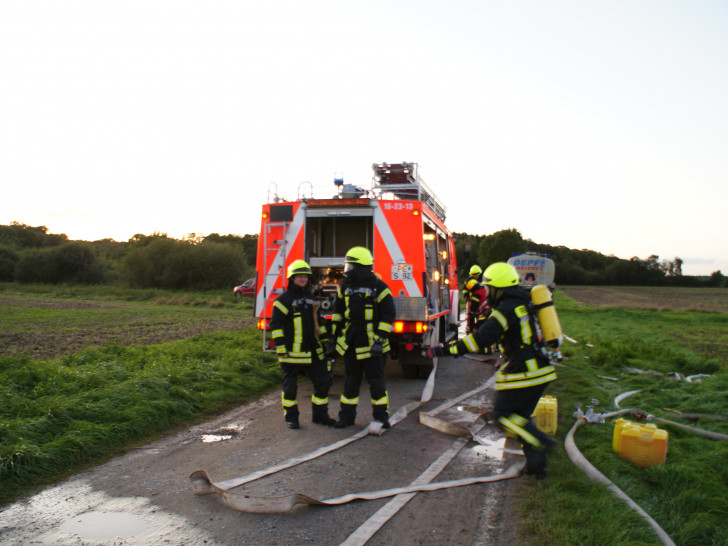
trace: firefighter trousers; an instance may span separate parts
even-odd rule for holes
[[[503,429],[516,435],[522,447],[526,460],[525,473],[546,476],[546,454],[556,443],[553,439],[536,427],[531,418],[540,398],[548,384],[539,385],[516,389],[501,390],[497,391],[494,410],[494,417]]]
[[[285,420],[290,422],[297,421],[299,414],[297,402],[297,391],[299,375],[307,375],[313,384],[312,407],[312,413],[314,417],[328,417],[328,396],[332,381],[326,362],[314,356],[312,364],[304,365],[285,363],[280,363],[283,374],[282,385],[282,401]]]
[[[350,348],[344,356],[345,366],[345,376],[344,387],[341,397],[339,419],[353,423],[356,416],[360,390],[363,376],[368,380],[371,398],[373,419],[380,421],[385,421],[389,418],[388,409],[388,398],[384,376],[384,372],[387,356],[375,357],[360,360],[356,359],[354,349]]]

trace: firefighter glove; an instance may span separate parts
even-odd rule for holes
[[[439,344],[428,349],[427,354],[431,358],[442,356],[452,356],[456,358],[459,356],[456,343],[451,343],[446,346],[442,344]]]
[[[375,337],[370,352],[371,356],[376,358],[383,356],[383,341],[380,337]]]
[[[331,357],[335,355],[336,353],[336,339],[329,339],[324,345],[324,349],[326,357]]]
[[[279,359],[285,358],[288,357],[288,353],[286,347],[283,345],[276,347],[276,352]]]
[[[441,344],[428,348],[427,352],[427,356],[432,359],[433,358],[437,357],[444,356],[445,352],[443,347]]]

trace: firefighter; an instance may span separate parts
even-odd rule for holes
[[[297,386],[299,374],[307,374],[313,383],[312,405],[312,422],[332,427],[336,421],[328,416],[328,396],[332,381],[321,342],[325,341],[326,333],[325,326],[318,327],[316,301],[309,288],[309,283],[312,273],[310,266],[303,260],[295,260],[287,269],[288,287],[274,302],[271,323],[272,337],[283,373],[282,388],[282,401],[285,421],[290,429],[299,429],[299,411],[297,403]]]
[[[467,303],[468,300],[469,292],[469,286],[472,286],[472,281],[479,284],[482,280],[482,269],[476,264],[471,267],[469,271],[469,276],[466,280],[463,287],[463,293]]]
[[[514,267],[503,262],[497,262],[488,267],[484,273],[484,282],[488,289],[489,304],[493,307],[491,314],[474,333],[468,334],[464,339],[445,347],[441,345],[432,348],[429,352],[431,356],[451,355],[456,356],[470,352],[476,352],[497,342],[506,359],[496,375],[496,394],[494,417],[503,429],[514,434],[518,438],[526,457],[525,474],[533,474],[539,479],[546,478],[546,454],[555,444],[554,440],[536,427],[531,418],[538,402],[548,384],[557,377],[543,342],[538,339],[535,313],[529,309],[531,302],[530,294],[519,286],[519,276]]]
[[[395,314],[394,300],[388,286],[373,273],[373,260],[371,252],[363,247],[353,247],[346,253],[344,279],[340,285],[332,319],[332,338],[327,347],[327,354],[337,353],[345,358],[345,378],[344,387],[340,400],[340,412],[334,427],[344,428],[354,424],[358,405],[362,376],[366,376],[370,390],[373,418],[382,423],[383,428],[389,428],[388,397],[385,383],[384,370],[388,353],[390,349],[388,338],[393,329]]]
[[[463,290],[466,302],[466,313],[467,319],[466,328],[467,334],[476,331],[480,323],[486,319],[490,311],[487,301],[487,289],[482,283],[482,269],[477,265],[473,265],[469,272],[469,277],[466,281]]]

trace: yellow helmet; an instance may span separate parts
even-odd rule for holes
[[[312,271],[309,265],[306,261],[298,259],[300,260],[296,260],[289,265],[287,269],[287,278],[291,279],[290,278],[295,275],[301,274],[312,275]]]
[[[476,279],[472,278],[468,279],[465,285],[466,290],[472,290],[474,287],[478,285],[478,281]]]
[[[373,258],[371,252],[365,247],[358,246],[350,249],[347,253],[345,259],[345,263],[359,264],[365,266],[373,266]]]
[[[477,265],[473,265],[470,269],[468,274],[472,277],[476,277],[482,274],[482,269]]]
[[[518,285],[520,281],[519,274],[513,266],[504,262],[496,262],[488,267],[484,273],[484,284],[499,288],[504,288]]]

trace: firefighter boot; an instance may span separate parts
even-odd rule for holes
[[[289,429],[300,429],[299,418],[299,412],[297,404],[289,406],[284,407],[284,415],[285,421]]]
[[[538,450],[530,446],[524,446],[524,451],[526,462],[524,467],[523,474],[528,475],[533,475],[537,480],[541,480],[547,478],[546,465],[546,454],[544,450]]]
[[[388,395],[385,390],[384,396],[378,399],[372,399],[372,405],[373,419],[382,423],[382,428],[386,429],[390,428],[388,408]]]
[[[340,406],[339,417],[334,426],[338,429],[348,427],[355,424],[355,421],[357,405],[353,404],[346,403],[342,401]]]
[[[522,445],[526,461],[524,468],[523,473],[527,475],[532,475],[538,480],[542,480],[547,477],[546,464],[547,454],[556,446],[556,442],[552,439],[544,435],[541,446],[537,447],[531,446],[527,444]]]
[[[318,403],[315,399],[312,403],[312,423],[318,424],[326,426],[335,426],[336,421],[330,417],[329,418],[327,403]]]
[[[377,406],[374,406],[374,410],[373,415],[374,420],[382,423],[382,429],[390,429],[389,415],[386,409],[377,408]]]

